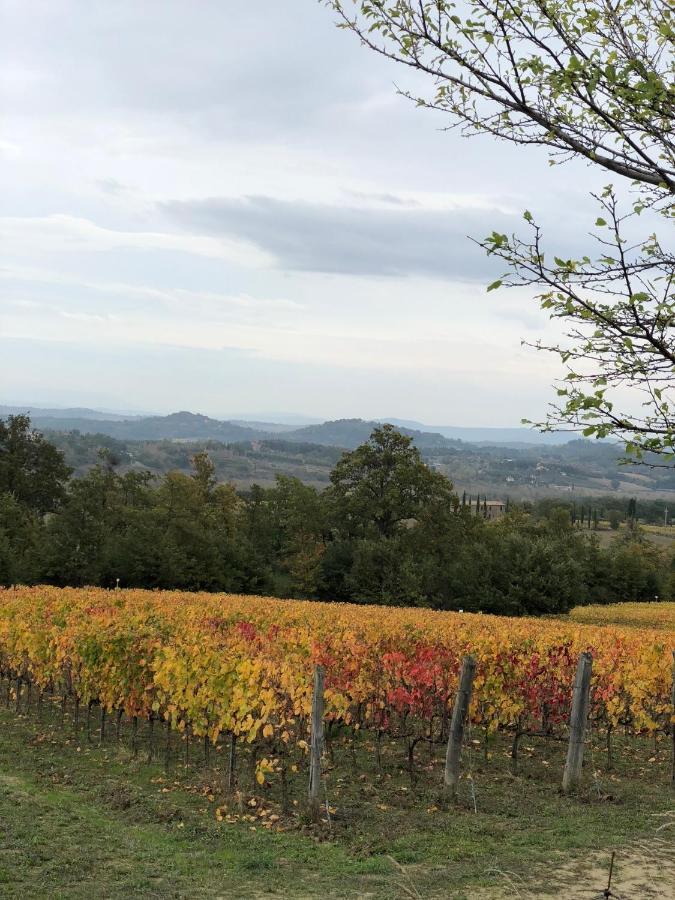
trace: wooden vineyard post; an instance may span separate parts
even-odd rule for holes
[[[444,777],[445,788],[452,798],[456,795],[460,772],[460,763],[465,724],[468,715],[473,687],[473,683],[476,667],[476,659],[472,656],[467,656],[463,659],[458,689],[454,704],[447,746]]]
[[[138,745],[137,741],[138,729],[138,718],[135,714],[132,718],[132,732],[131,745],[132,757],[136,759],[138,752]]]
[[[171,746],[171,723],[170,718],[167,718],[166,723],[166,737],[164,759],[164,767],[167,772],[170,766]]]
[[[147,761],[148,765],[153,759],[154,755],[154,716],[151,712],[148,718],[149,727],[148,744]]]
[[[309,809],[312,821],[318,822],[320,806],[321,760],[323,749],[324,684],[325,668],[320,665],[316,665],[314,672],[314,679],[312,703],[311,730],[310,759],[309,788],[308,796],[309,802]]]
[[[567,755],[562,784],[563,791],[568,792],[577,784],[581,776],[584,751],[584,741],[590,703],[590,687],[592,671],[592,655],[588,652],[580,654],[574,682],[570,720],[570,734]]]
[[[237,736],[233,731],[231,735],[230,750],[228,764],[227,789],[229,793],[233,793],[236,777],[235,773]]]

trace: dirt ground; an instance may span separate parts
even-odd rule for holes
[[[577,900],[612,897],[616,900],[675,900],[675,811],[658,817],[660,824],[656,826],[652,837],[615,849],[614,863],[609,895],[603,893],[607,890],[612,849],[601,853],[595,852],[584,858],[569,859],[561,854],[559,859],[553,858],[547,867],[538,867],[526,878],[507,872],[491,872],[501,885],[475,892],[475,900],[505,900],[510,897],[525,900],[537,900],[541,897],[555,896],[559,900]]]

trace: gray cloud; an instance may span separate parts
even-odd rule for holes
[[[106,194],[113,195],[113,196],[122,194],[131,190],[130,186],[123,183],[116,179],[111,177],[101,179],[97,179],[96,183],[100,190]]]
[[[280,268],[299,271],[374,276],[397,276],[420,275],[455,280],[483,280],[495,271],[495,265],[466,235],[481,238],[495,229],[510,230],[518,225],[517,219],[495,210],[434,210],[391,206],[387,208],[344,206],[283,200],[266,196],[251,196],[243,198],[215,198],[165,203],[161,207],[173,220],[189,231],[210,235],[235,237],[249,241],[276,257]]]
[[[375,87],[382,62],[363,53],[357,42],[337,33],[332,14],[315,0],[259,0],[255,3],[225,3],[220,0],[201,0],[193,5],[181,0],[80,4],[71,0],[51,0],[27,4],[13,0],[0,0],[0,17],[4,6],[8,11],[2,21],[11,20],[12,40],[2,41],[4,64],[12,79],[4,101],[5,112],[24,113],[27,105],[48,115],[59,109],[86,115],[105,109],[149,115],[169,115],[213,134],[240,138],[279,129],[286,134],[316,125],[325,115],[360,91],[362,96]]]
[[[348,191],[347,194],[353,198],[361,201],[365,201],[373,203],[378,203],[400,207],[419,207],[421,204],[417,201],[410,199],[404,198],[392,193],[371,193],[360,191]]]
[[[236,3],[219,0],[117,0],[0,0],[0,102],[3,112],[3,250],[8,268],[0,292],[3,337],[17,341],[14,354],[0,353],[0,378],[6,397],[61,400],[71,405],[129,406],[129,396],[146,408],[193,408],[211,390],[211,412],[249,408],[293,407],[327,415],[379,415],[383,409],[410,418],[497,424],[537,415],[550,376],[525,361],[519,343],[524,329],[532,327],[527,296],[516,292],[484,294],[494,265],[466,236],[522,229],[522,221],[501,211],[529,207],[546,228],[547,245],[561,254],[595,218],[595,208],[585,217],[583,195],[596,176],[577,164],[550,171],[545,151],[498,144],[488,135],[470,142],[442,129],[448,122],[397,97],[392,81],[415,90],[415,75],[364,50],[319,0],[260,0]],[[468,209],[440,209],[442,199],[460,198]],[[264,256],[228,239],[234,235],[266,251]],[[218,345],[238,348],[238,354],[214,351]]]

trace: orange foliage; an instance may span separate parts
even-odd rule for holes
[[[445,733],[462,657],[471,652],[478,659],[470,721],[487,730],[551,730],[567,720],[577,654],[590,649],[594,658],[591,717],[600,725],[650,732],[670,728],[671,667],[675,636],[663,630],[586,625],[567,620],[515,619],[483,615],[214,594],[38,587],[0,590],[0,668],[5,676],[22,677],[43,686],[54,682],[84,703],[98,701],[110,710],[122,709],[130,716],[158,716],[215,742],[224,732],[260,746],[266,763],[289,747],[306,751],[313,668],[318,662],[326,665],[326,718],[344,726],[373,729],[396,736],[439,738]]]
[[[624,626],[633,626],[647,628],[663,628],[675,633],[675,602],[629,602],[607,605],[593,605],[576,607],[570,614],[570,618],[576,622],[588,624],[614,624]]]

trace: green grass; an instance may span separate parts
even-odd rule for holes
[[[582,790],[574,798],[563,797],[558,790],[563,746],[525,740],[521,775],[509,775],[506,743],[495,742],[489,762],[477,748],[465,757],[465,768],[471,768],[477,812],[468,780],[463,781],[458,804],[446,809],[437,796],[443,755],[419,751],[418,782],[413,785],[402,767],[401,745],[384,744],[382,771],[378,770],[366,738],[360,747],[357,775],[350,764],[326,766],[327,795],[332,810],[331,823],[316,829],[306,823],[301,812],[305,776],[301,771],[289,788],[299,804],[283,816],[277,784],[263,790],[246,781],[247,762],[243,760],[241,801],[224,797],[221,753],[216,754],[214,767],[198,765],[196,748],[189,768],[176,753],[167,774],[158,764],[132,759],[125,741],[117,745],[113,735],[103,748],[74,733],[70,719],[61,727],[57,710],[43,710],[43,720],[0,710],[0,896],[9,898],[296,897],[473,897],[482,886],[488,896],[501,896],[503,879],[493,871],[511,872],[537,885],[538,872],[596,850],[609,850],[656,829],[654,814],[674,808],[668,781],[667,741],[654,754],[650,743],[638,741],[617,742],[617,771],[603,772],[604,756],[595,746]],[[281,817],[273,828],[264,828],[261,808]],[[222,808],[224,821],[217,822],[215,808]],[[247,805],[256,793],[256,807]],[[534,895],[545,896],[543,885]]]

